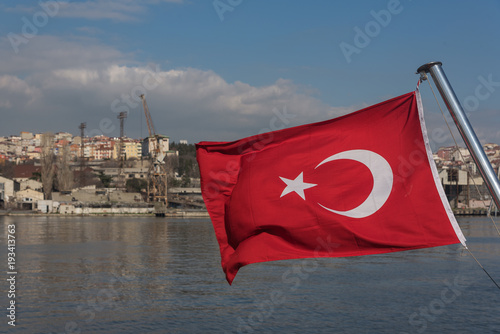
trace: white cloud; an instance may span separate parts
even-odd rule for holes
[[[0,73],[16,74],[23,73],[39,73],[49,71],[55,69],[72,69],[76,67],[91,68],[106,66],[107,63],[124,61],[125,55],[113,48],[99,43],[93,39],[83,38],[63,39],[52,36],[39,35],[30,40],[24,45],[19,46],[20,51],[16,54],[13,50],[7,38],[0,38]]]
[[[109,47],[92,43],[78,43],[42,36],[29,47],[25,55],[6,59],[7,64],[16,64],[17,72],[0,76],[0,115],[7,115],[8,122],[0,123],[0,136],[21,131],[68,131],[76,134],[79,122],[87,122],[90,134],[118,135],[117,113],[128,110],[129,116],[126,121],[126,135],[137,138],[147,133],[141,102],[139,95],[145,93],[157,132],[171,136],[172,140],[187,139],[191,142],[202,140],[231,140],[276,129],[325,120],[357,110],[367,106],[330,107],[315,97],[309,88],[304,89],[290,80],[280,79],[267,86],[254,86],[240,81],[228,82],[214,71],[191,68],[180,68],[163,70],[156,64],[135,64],[127,60],[127,56]],[[426,114],[432,143],[437,147],[448,143],[450,137],[441,131],[435,132],[438,123],[433,114]],[[484,125],[475,128],[481,139],[500,136],[498,130]],[[9,70],[7,65],[0,61],[0,71]],[[28,74],[22,74],[22,68],[29,68]],[[477,123],[483,124],[483,119],[476,118]],[[497,114],[492,111],[490,117]]]
[[[126,134],[138,138],[141,134],[141,120],[144,116],[139,95],[145,93],[157,131],[170,136],[174,139],[203,140],[230,140],[266,131],[327,119],[354,110],[354,108],[332,108],[289,80],[279,79],[272,84],[258,87],[239,81],[230,83],[213,71],[193,68],[181,68],[162,70],[158,65],[134,63],[131,57],[91,39],[64,40],[50,36],[37,36],[17,55],[8,50],[8,39],[0,40],[0,73],[5,73],[0,78],[0,115],[9,115],[9,123],[0,123],[0,134],[10,134],[12,130],[40,132],[45,131],[67,131],[76,133],[79,122],[87,122],[89,131],[102,131],[109,135],[117,135],[118,130],[116,116],[119,111],[129,111],[129,116],[126,122]],[[103,122],[115,125],[103,127]],[[142,134],[146,134],[144,121]]]
[[[57,70],[53,72],[54,76],[63,79],[65,79],[71,82],[76,82],[77,84],[86,85],[98,79],[99,75],[98,71],[93,70],[79,69],[63,69],[61,70]]]
[[[0,5],[0,9],[1,8],[6,12],[12,12],[25,13],[27,14],[32,13],[35,11],[35,7],[31,7],[17,4],[15,7],[7,7],[4,5]]]
[[[50,81],[49,87],[62,91],[70,87],[89,96],[83,101],[100,101],[102,105],[101,110],[106,111],[100,116],[114,119],[119,111],[127,111],[131,114],[142,113],[142,107],[138,95],[146,94],[157,130],[178,138],[187,137],[201,139],[205,136],[214,139],[235,139],[239,137],[313,121],[319,121],[353,109],[347,108],[330,108],[313,97],[303,94],[291,81],[280,79],[271,85],[263,87],[255,87],[241,82],[229,83],[214,72],[191,68],[160,71],[154,66],[133,67],[115,64],[101,70],[82,69],[54,70],[46,81]],[[276,112],[284,112],[293,117],[272,120],[276,117]]]
[[[87,26],[84,26],[76,28],[77,31],[90,35],[94,35],[103,33],[103,30],[100,29],[95,27]]]
[[[58,16],[62,17],[77,18],[81,18],[95,20],[106,19],[110,19],[114,21],[133,21],[137,20],[137,15],[145,11],[146,7],[136,1],[119,1],[98,0],[94,1],[76,2],[59,1],[60,6]]]
[[[68,1],[50,0],[51,11],[55,11],[58,17],[81,18],[92,20],[97,20],[108,19],[114,21],[138,21],[139,15],[147,11],[149,5],[157,5],[161,3],[183,3],[183,0],[100,0],[74,1]],[[4,11],[9,12],[32,13],[41,10],[41,7],[17,5],[14,7],[5,7]]]
[[[137,123],[143,111],[138,95],[142,93],[146,94],[152,115],[157,131],[177,139],[202,140],[227,140],[299,124],[309,121],[319,121],[346,110],[328,107],[313,97],[302,94],[292,82],[280,79],[270,86],[256,87],[241,82],[229,83],[212,71],[206,71],[190,68],[155,72],[155,67],[134,67],[112,64],[105,68],[97,69],[74,68],[70,69],[57,69],[27,78],[27,82],[14,76],[0,76],[0,96],[10,96],[13,90],[18,93],[17,99],[30,100],[30,104],[15,103],[9,99],[0,104],[0,113],[8,112],[9,106],[14,104],[26,114],[32,114],[32,118],[22,120],[24,124],[17,124],[18,130],[42,131],[36,126],[51,126],[51,131],[60,131],[75,128],[79,121],[88,121],[96,129],[105,132],[115,131],[116,127],[99,128],[104,118],[114,121],[119,111],[128,111],[131,118],[135,117]],[[129,135],[137,137],[139,130],[130,130]],[[44,115],[50,116],[50,122],[43,124]],[[105,133],[112,136],[117,133]]]
[[[9,75],[0,75],[0,95],[1,103],[3,107],[12,108],[15,103],[16,106],[25,105],[29,106],[38,99],[42,96],[41,90],[39,88],[30,86],[27,82],[15,76]]]

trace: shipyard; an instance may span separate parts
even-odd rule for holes
[[[154,215],[178,217],[208,217],[201,191],[198,168],[194,153],[195,147],[184,140],[171,144],[168,136],[158,134],[160,148],[157,153],[163,157],[162,163],[165,167],[161,178],[156,177],[156,181],[164,179],[165,185],[154,185],[152,169],[159,168],[151,138],[135,139],[124,137],[107,137],[103,135],[89,137],[82,131],[83,137],[64,132],[41,134],[22,132],[18,135],[0,137],[0,215],[15,214],[113,215],[122,214]],[[491,198],[482,196],[486,188],[469,152],[465,147],[438,147],[432,157],[438,169],[441,184],[455,213],[459,215],[488,215],[496,212]],[[47,164],[56,166],[53,172],[51,191],[44,191],[41,175],[43,169],[41,157],[43,151],[42,138],[50,138],[51,151],[55,153]],[[483,147],[496,173],[500,164],[500,146],[494,143],[487,143]],[[401,161],[400,167],[404,174],[412,172],[422,162],[422,155],[410,157],[409,161]],[[123,126],[124,117],[116,123]],[[165,195],[157,193],[166,189]],[[148,194],[148,179],[150,183],[150,190]],[[474,173],[466,172],[470,168]]]
[[[358,334],[500,333],[500,42],[500,4],[499,0],[465,1],[396,0],[320,1],[292,0],[250,1],[236,0],[10,0],[0,4],[0,246],[2,333],[185,334],[209,333]]]
[[[79,124],[80,136],[60,132],[36,134],[21,132],[19,136],[0,137],[0,206],[3,214],[59,214],[72,215],[145,214],[200,217],[207,216],[201,193],[199,174],[194,155],[194,145],[189,145],[186,140],[171,144],[168,136],[157,134],[144,95],[141,96],[148,128],[149,136],[143,139],[132,139],[124,136],[124,126],[127,112],[120,112],[118,116],[121,137],[113,138],[100,135],[91,137],[85,136],[86,123]]]

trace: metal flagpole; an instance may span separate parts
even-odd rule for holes
[[[500,183],[476,135],[443,70],[441,62],[430,62],[419,67],[416,73],[430,73],[436,86],[440,93],[456,125],[480,172],[497,207],[500,207]]]

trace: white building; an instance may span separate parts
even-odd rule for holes
[[[142,155],[145,156],[152,156],[152,152],[153,152],[157,144],[158,141],[159,144],[160,152],[160,156],[166,156],[169,152],[169,136],[157,135],[158,140],[157,142],[155,137],[154,139],[153,137],[148,137],[143,140],[142,147]]]
[[[452,154],[451,155],[451,160],[454,161],[461,161],[465,162],[466,161],[470,159],[470,153],[468,149],[464,148],[459,148],[455,150],[454,150]]]
[[[458,169],[444,169],[439,172],[440,181],[442,185],[458,185],[462,186],[471,185],[483,185],[483,180],[481,176],[474,177],[468,176],[468,172],[466,170]]]
[[[71,141],[73,136],[72,135],[71,133],[65,132],[59,132],[54,135],[54,139],[57,141],[58,140],[64,140]]]
[[[6,208],[6,204],[14,198],[15,198],[15,191],[20,189],[18,188],[19,184],[16,182],[10,179],[0,176],[0,207],[2,208]]]
[[[43,186],[41,182],[31,179],[24,180],[20,181],[20,190],[32,189],[38,191],[42,191]]]
[[[24,132],[24,131],[20,133],[21,138],[24,140],[29,140],[33,139],[34,136],[33,135],[31,132]]]
[[[60,205],[60,203],[56,201],[50,200],[38,200],[37,203],[37,210],[43,213],[55,213],[57,212]]]
[[[39,200],[43,200],[44,196],[42,192],[37,191],[30,189],[24,189],[26,190],[19,191],[15,193],[15,195],[19,208],[31,210],[36,209],[36,204]]]

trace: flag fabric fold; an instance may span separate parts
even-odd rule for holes
[[[230,285],[240,267],[257,262],[314,257],[344,257],[384,253],[461,243],[465,245],[465,240],[452,213],[439,180],[427,138],[419,94],[417,90],[347,115],[330,120],[262,134],[230,142],[201,142],[197,144],[197,158],[200,170],[202,194],[213,224],[220,250],[222,266]]]

